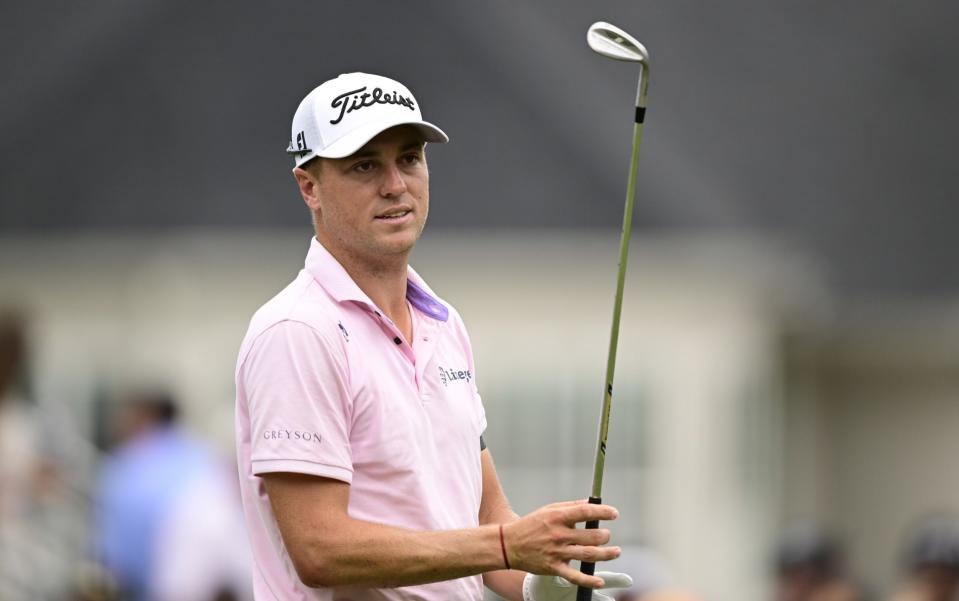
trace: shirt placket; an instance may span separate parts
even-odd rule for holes
[[[425,403],[431,400],[430,388],[427,384],[427,379],[431,376],[425,372],[436,350],[439,341],[440,329],[439,323],[434,319],[422,316],[414,308],[414,352],[416,357],[414,366],[416,384],[420,399]]]
[[[395,323],[378,309],[373,308],[372,312],[384,333],[411,364],[415,368],[416,360],[416,356],[410,345],[404,340],[402,335]],[[415,334],[415,326],[414,328],[414,336]]]

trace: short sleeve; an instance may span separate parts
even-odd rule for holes
[[[482,398],[477,389],[474,389],[474,407],[477,418],[477,428],[481,436],[487,430],[487,422],[484,405],[483,406]]]
[[[479,389],[475,363],[472,348],[471,341],[464,323],[459,313],[452,310],[454,321],[463,350],[467,357],[469,368],[472,374],[473,398],[473,405],[476,428],[480,437],[488,427],[485,409]]]
[[[252,472],[256,475],[274,472],[293,472],[333,478],[350,483],[352,479],[352,458],[349,440],[352,406],[349,388],[349,374],[345,352],[336,339],[332,340],[321,331],[301,322],[283,321],[269,328],[254,341],[240,372],[250,414]]]

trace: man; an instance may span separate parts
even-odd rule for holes
[[[45,558],[54,553],[55,549],[46,545],[47,538],[36,536],[47,515],[37,510],[49,504],[43,503],[51,468],[45,465],[40,443],[41,437],[37,407],[27,398],[25,378],[27,374],[28,340],[26,318],[16,309],[0,307],[0,599],[15,601],[39,598],[51,592],[46,580],[53,579],[36,568],[40,557]]]
[[[170,394],[161,390],[142,389],[122,397],[111,422],[112,448],[99,473],[95,494],[94,532],[96,557],[112,575],[121,590],[122,598],[137,601],[214,601],[221,592],[230,591],[239,598],[250,598],[249,572],[251,560],[228,468],[211,448],[191,436],[179,425],[179,406]]]
[[[784,529],[777,546],[774,561],[774,601],[861,601],[864,597],[863,593],[846,572],[844,553],[838,541],[813,523],[798,522]]]
[[[629,585],[629,576],[617,574],[584,575],[567,564],[571,560],[603,561],[618,556],[619,548],[607,546],[609,531],[575,529],[578,521],[616,519],[614,507],[574,502],[549,505],[520,519],[509,507],[481,436],[486,426],[468,336],[457,311],[439,299],[407,262],[425,224],[429,203],[425,142],[448,142],[440,128],[422,120],[419,106],[406,86],[385,77],[354,72],[326,82],[307,95],[294,115],[289,153],[295,157],[294,178],[316,226],[305,268],[294,281],[255,314],[240,351],[237,370],[237,439],[241,487],[255,558],[254,588],[257,601],[299,599],[348,601],[413,599],[442,601],[481,600],[483,584],[507,599],[545,601],[575,598],[575,583],[593,587]]]
[[[923,518],[912,533],[903,557],[904,581],[891,597],[892,601],[953,601],[959,597],[959,523],[953,515],[930,515]]]

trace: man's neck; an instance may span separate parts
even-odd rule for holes
[[[371,267],[354,267],[343,265],[346,270],[357,285],[368,297],[394,321],[398,323],[403,320],[407,310],[406,302],[407,282],[407,264],[404,260],[402,265],[391,268]]]
[[[345,270],[360,289],[406,334],[409,328],[403,326],[409,322],[409,317],[406,298],[409,253],[383,258],[375,263],[347,253],[337,252],[324,245]]]

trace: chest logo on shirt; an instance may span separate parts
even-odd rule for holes
[[[444,387],[448,386],[448,383],[458,380],[463,380],[469,383],[472,379],[472,374],[470,370],[458,370],[446,369],[440,365],[438,368],[441,382],[443,383]]]
[[[341,321],[339,322],[338,323],[338,327],[343,335],[346,341],[349,342],[349,335],[347,331],[343,325]]]

